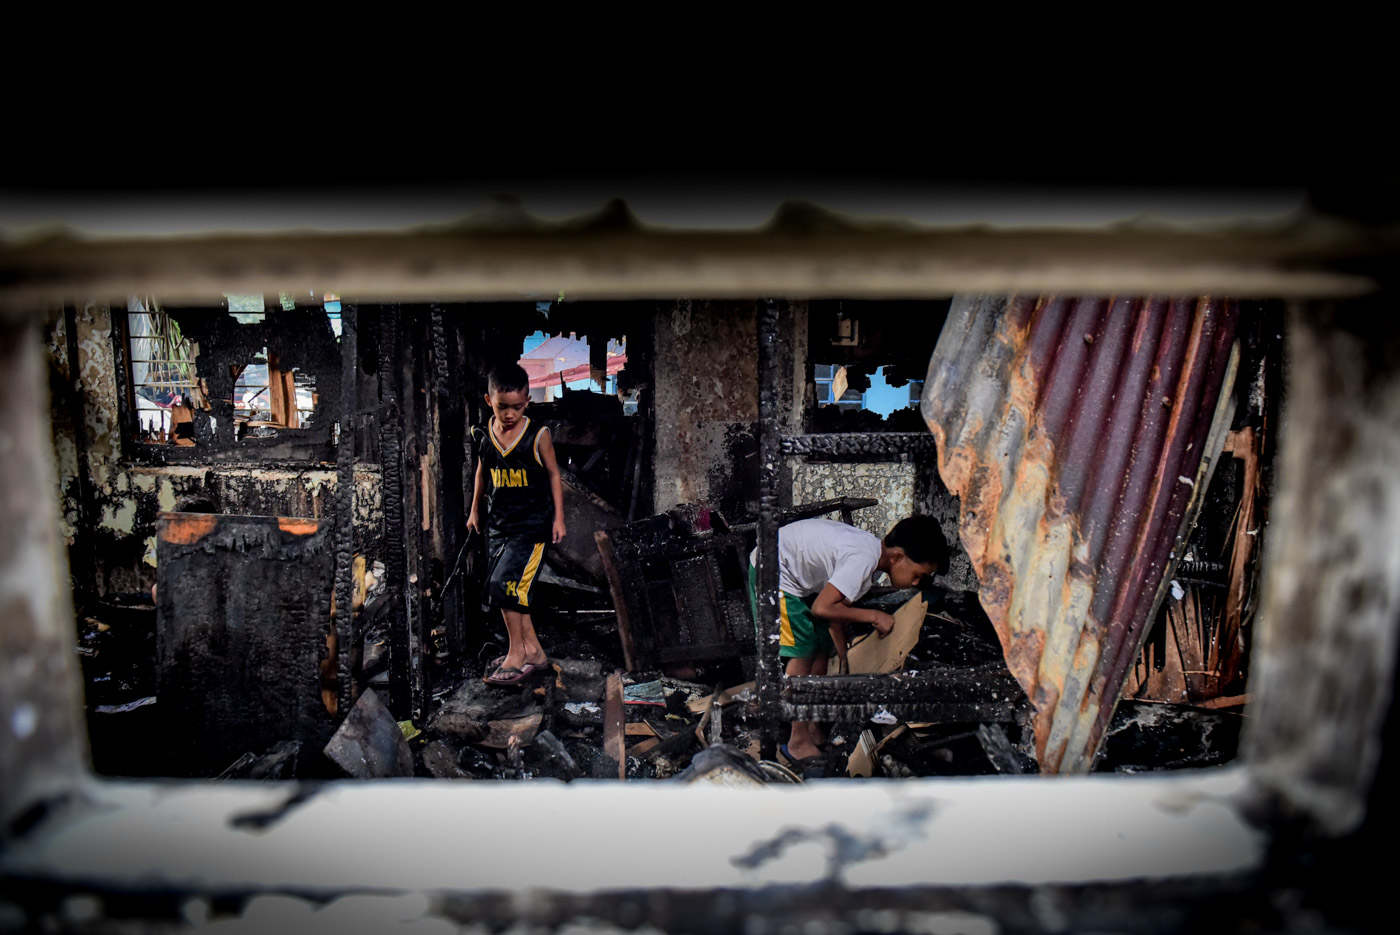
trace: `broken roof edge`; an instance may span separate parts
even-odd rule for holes
[[[636,229],[677,232],[748,232],[776,227],[812,230],[835,228],[954,229],[980,225],[1002,230],[1101,229],[1123,223],[1188,230],[1209,229],[1238,223],[1274,225],[1308,216],[1307,190],[1295,186],[1239,190],[1153,186],[1084,188],[913,183],[819,184],[798,180],[758,187],[679,180],[670,185],[629,183],[572,190],[525,184],[504,192],[460,186],[288,191],[241,190],[60,193],[0,192],[0,242],[17,243],[61,229],[87,239],[120,239],[243,233],[258,235],[290,231],[313,233],[409,233],[428,230],[539,232]]]
[[[934,229],[897,224],[869,225],[830,214],[792,209],[767,227],[738,231],[671,231],[631,226],[617,210],[584,222],[538,229],[418,229],[408,232],[296,232],[92,240],[66,233],[0,246],[0,305],[12,309],[85,298],[156,292],[165,302],[216,303],[226,292],[273,292],[310,283],[352,302],[706,299],[945,298],[958,293],[1215,294],[1241,298],[1341,299],[1373,293],[1378,285],[1366,268],[1400,253],[1400,229],[1373,229],[1320,217],[1273,225],[1241,225],[1204,232],[1130,226],[1078,230],[997,230],[984,225]]]

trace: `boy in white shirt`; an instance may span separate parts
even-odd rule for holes
[[[828,658],[836,652],[842,675],[847,671],[847,622],[870,623],[882,639],[893,629],[894,616],[875,609],[852,607],[885,573],[896,588],[914,587],[948,568],[948,548],[939,523],[930,516],[914,515],[898,522],[883,539],[856,527],[825,519],[802,520],[779,528],[780,656],[787,660],[785,672],[790,676],[826,674]],[[825,740],[814,721],[794,722],[784,755],[795,761],[817,756]],[[756,548],[751,555],[749,591],[756,618]]]

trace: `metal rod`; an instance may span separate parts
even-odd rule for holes
[[[779,653],[778,496],[780,434],[779,417],[778,304],[770,298],[760,301],[758,318],[760,494],[758,517],[757,612],[755,624],[759,663],[757,676],[759,700],[760,758],[775,760],[781,713],[779,701],[782,676],[782,663]]]

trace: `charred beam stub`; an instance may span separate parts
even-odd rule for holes
[[[788,455],[867,456],[896,457],[907,454],[910,458],[933,457],[936,452],[934,436],[926,433],[831,433],[786,436],[781,439],[781,452]]]
[[[782,706],[784,716],[794,719],[825,720],[866,720],[887,715],[896,720],[929,720],[941,722],[1012,723],[1027,702],[1019,685],[1003,664],[974,667],[929,666],[913,672],[882,675],[810,676],[788,678]]]
[[[873,498],[847,497],[840,497],[800,505],[779,511],[775,516],[778,527],[804,519],[826,516],[839,511],[844,522],[856,510],[864,509],[878,505],[879,501]],[[737,533],[741,532],[746,533],[756,529],[756,523],[733,524],[731,530]]]

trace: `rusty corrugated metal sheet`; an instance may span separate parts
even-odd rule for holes
[[[1035,708],[1036,751],[1043,772],[1088,772],[1132,660],[1144,637],[1181,528],[1228,428],[1230,394],[1220,390],[1236,367],[1236,304],[1218,299],[1011,297],[956,297],[929,367],[921,410],[938,442],[937,465],[947,487],[961,499],[960,536],[979,577],[980,600],[999,634],[1007,662]]]

